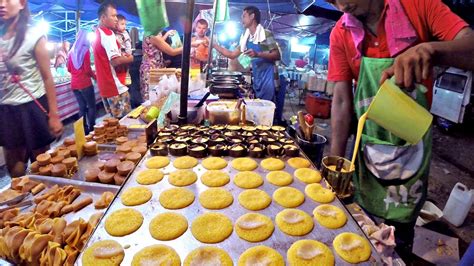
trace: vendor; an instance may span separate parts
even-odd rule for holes
[[[206,63],[208,59],[209,49],[209,40],[206,34],[208,27],[208,22],[204,19],[199,19],[196,23],[194,36],[192,37],[192,41],[197,44],[191,48],[190,56],[191,58],[191,68],[196,69],[200,69],[201,65],[201,62]]]
[[[396,84],[403,88],[412,88],[413,83],[422,83],[431,90],[430,74],[433,64],[449,65],[466,69],[474,69],[474,36],[468,25],[439,0],[414,1],[408,0],[326,0],[344,13],[332,30],[330,41],[330,54],[328,80],[335,82],[331,116],[332,135],[331,150],[332,155],[344,156],[347,140],[350,134],[351,119],[354,114],[359,118],[367,109],[371,99],[375,96],[381,82],[394,75]],[[384,219],[386,223],[396,226],[397,250],[402,257],[411,255],[415,221],[426,198],[431,152],[431,129],[418,145],[406,146],[404,141],[394,136],[371,121],[365,124],[360,149],[353,152],[359,152],[354,179],[355,199],[368,213]],[[408,89],[418,103],[428,108],[431,94]],[[352,85],[357,87],[353,93]]]
[[[230,51],[214,43],[213,47],[219,52],[230,59],[234,59],[240,56],[242,53],[252,58],[252,66],[253,88],[257,98],[266,100],[275,101],[276,96],[276,92],[279,87],[278,72],[275,62],[280,60],[280,54],[278,46],[271,32],[264,29],[260,22],[260,13],[259,9],[253,6],[245,7],[242,16],[242,24],[246,29],[240,39],[240,42],[234,51]]]

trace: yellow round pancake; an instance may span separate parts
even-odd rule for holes
[[[203,167],[209,170],[220,170],[226,167],[227,167],[227,162],[225,159],[218,157],[211,157],[204,159],[201,164],[203,165]]]
[[[258,166],[257,162],[254,160],[250,158],[236,158],[238,159],[234,159],[231,164],[233,168],[239,171],[251,171],[255,170]]]
[[[198,240],[204,243],[218,243],[224,240],[230,236],[233,230],[232,221],[226,216],[222,214],[218,213],[205,213],[194,220],[191,226],[191,231],[194,237]]]
[[[288,161],[287,161],[290,166],[295,169],[304,168],[308,168],[311,166],[311,162],[308,160],[304,158],[300,157],[295,157],[288,159]]]
[[[189,156],[183,156],[174,160],[173,165],[175,168],[180,169],[189,169],[194,167],[198,164],[198,160],[196,158]]]
[[[256,211],[264,209],[268,207],[272,201],[271,198],[265,191],[257,189],[249,189],[240,193],[238,197],[239,203],[245,208],[249,210]]]
[[[329,248],[324,244],[318,241],[314,240],[299,240],[291,245],[287,252],[287,258],[289,266],[297,266],[301,265],[305,266],[318,265],[326,265],[330,266],[335,264],[335,260],[334,256]]]
[[[197,178],[197,175],[191,170],[178,170],[173,172],[169,175],[168,182],[173,185],[178,187],[187,186],[192,184],[196,182]]]
[[[347,218],[343,210],[335,206],[327,204],[323,204],[313,209],[313,214],[317,222],[323,226],[327,228],[334,229],[340,228],[340,227],[344,226],[347,221]]]
[[[133,206],[140,205],[147,202],[151,199],[152,195],[152,191],[146,187],[142,186],[137,186],[135,187],[131,187],[127,189],[122,193],[121,198],[122,203],[126,206]]]
[[[281,170],[285,168],[285,164],[282,160],[274,158],[268,158],[261,161],[261,167],[265,169],[270,171],[274,171]]]
[[[266,179],[272,184],[278,186],[286,186],[292,183],[293,181],[293,177],[288,173],[284,171],[272,171],[266,175]]]
[[[333,246],[336,252],[341,258],[347,262],[355,264],[358,263],[363,262],[368,260],[371,254],[370,244],[367,239],[354,233],[345,232],[336,236],[333,241]]]
[[[231,257],[227,253],[227,252],[222,249],[216,247],[208,246],[205,247],[201,247],[194,250],[187,255],[184,262],[184,266],[199,265],[209,265],[230,266],[234,266]]]
[[[282,255],[275,250],[266,246],[261,245],[259,246],[251,247],[241,254],[238,261],[238,266],[260,265],[283,266],[285,265],[284,259]]]
[[[262,185],[264,181],[263,180],[263,179],[258,173],[250,171],[244,171],[240,172],[235,175],[233,180],[234,184],[241,188],[248,189],[256,188]]]
[[[298,168],[294,173],[295,177],[296,177],[301,181],[308,184],[313,183],[317,183],[321,181],[321,174],[319,171],[311,169],[312,168]]]
[[[138,211],[134,209],[130,208],[125,208],[114,211],[105,219],[105,229],[110,235],[115,236],[124,236],[130,234],[134,232],[140,228],[143,222],[143,218],[142,214]]]
[[[87,266],[94,266],[98,265],[111,266],[116,266],[120,265],[123,260],[125,254],[123,248],[117,241],[113,240],[103,240],[94,243],[84,251],[82,258],[82,265]]]
[[[305,191],[306,195],[315,201],[321,203],[328,203],[333,201],[335,197],[334,193],[329,189],[323,187],[318,183],[312,183],[314,184],[309,184],[305,187]]]
[[[296,209],[285,209],[276,215],[275,221],[279,229],[283,232],[289,235],[294,236],[302,236],[307,234],[314,228],[314,223],[310,215],[303,211]]]
[[[181,266],[181,261],[179,256],[174,249],[168,246],[160,244],[149,246],[144,248],[135,254],[132,260],[131,266],[155,265]]]
[[[201,204],[204,208],[211,209],[221,209],[225,208],[229,206],[233,203],[233,197],[231,193],[226,190],[222,188],[210,188],[200,194],[199,196],[199,200]]]
[[[152,169],[159,169],[167,166],[170,162],[169,158],[164,156],[156,156],[152,157],[145,162],[146,167]]]
[[[288,187],[282,187],[278,189],[273,193],[273,199],[280,205],[286,208],[294,208],[299,206],[303,203],[305,199],[304,194],[297,189],[296,188]]]
[[[226,185],[230,180],[230,178],[228,174],[222,171],[218,170],[210,170],[206,172],[201,176],[201,182],[205,185],[209,187],[218,187]]]
[[[163,179],[164,175],[165,174],[161,171],[157,169],[147,169],[140,172],[139,173],[136,178],[137,183],[138,183],[142,185],[149,185],[154,184],[159,182]]]
[[[177,213],[167,212],[158,215],[154,217],[151,221],[149,225],[149,230],[152,237],[158,240],[166,241],[167,240],[171,240],[175,239],[179,237],[186,231],[188,227],[188,223],[186,218],[182,215]]]
[[[264,215],[256,213],[247,213],[238,218],[235,224],[235,230],[239,237],[250,242],[259,242],[264,240],[270,237],[274,230],[274,226],[271,219]]]
[[[184,208],[188,206],[193,202],[195,198],[194,194],[191,190],[184,188],[172,188],[164,191],[160,194],[159,199],[160,203],[164,208],[169,209],[179,209]]]

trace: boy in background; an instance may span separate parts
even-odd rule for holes
[[[129,34],[126,29],[126,19],[123,15],[119,14],[117,17],[118,21],[115,33],[119,47],[122,56],[127,56],[132,55],[132,50],[131,39]],[[122,66],[126,68],[124,70],[119,70],[121,71],[125,71],[127,72],[125,80],[121,81],[124,85],[128,86],[131,84],[131,80],[130,76],[128,72],[128,67],[126,66]]]

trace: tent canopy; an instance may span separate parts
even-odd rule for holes
[[[270,28],[275,34],[285,37],[294,36],[310,36],[328,31],[335,22],[327,19],[310,16],[298,15],[294,4],[288,0],[229,0],[230,14],[233,21],[240,22],[240,16],[243,8],[249,5],[253,5],[259,8],[262,13],[262,24],[266,27]],[[100,5],[103,0],[28,0],[34,23],[43,20],[49,22],[50,26],[49,39],[58,40],[66,40],[73,41],[75,37],[76,25],[76,15],[78,11],[80,15],[80,28],[89,29],[97,24],[97,11]],[[170,23],[170,28],[183,32],[183,17],[185,13],[186,1],[182,0],[166,0],[168,16]],[[114,0],[113,3],[117,5],[118,12],[126,17],[130,27],[140,27],[140,20],[137,14],[137,9],[134,0]],[[197,0],[194,8],[195,16],[202,9],[211,9],[213,4],[213,0]],[[332,7],[323,0],[316,0],[315,5],[325,8],[331,9]],[[312,1],[302,0],[294,0],[302,5],[311,4]]]

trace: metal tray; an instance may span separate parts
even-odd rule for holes
[[[104,229],[105,218],[114,211],[126,207],[121,203],[120,196],[125,189],[139,185],[136,181],[136,177],[140,171],[146,169],[144,162],[152,156],[148,153],[127,181],[109,208],[86,246],[90,246],[97,241],[111,239],[118,241],[122,246],[131,245],[125,251],[125,257],[122,265],[130,265],[133,257],[138,251],[147,246],[155,244],[164,244],[174,248],[179,255],[182,263],[191,251],[199,247],[207,245],[196,240],[189,229],[179,238],[169,241],[162,241],[156,240],[150,235],[148,227],[152,218],[163,212],[173,212],[182,214],[187,218],[189,227],[197,216],[209,212],[219,212],[229,217],[234,223],[242,215],[249,212],[238,203],[238,194],[245,190],[234,185],[232,178],[238,172],[229,165],[233,158],[225,157],[229,164],[223,171],[230,175],[231,181],[223,187],[232,193],[234,200],[233,205],[221,210],[208,210],[202,207],[198,200],[199,194],[209,188],[200,182],[200,177],[196,183],[186,187],[195,193],[195,201],[188,207],[178,210],[168,210],[162,207],[159,201],[159,196],[162,191],[173,187],[168,181],[168,176],[156,184],[147,186],[152,190],[153,194],[151,201],[133,208],[143,213],[144,219],[142,226],[135,232],[123,237],[112,237]],[[234,231],[229,238],[220,243],[211,245],[225,249],[232,258],[236,266],[240,255],[248,248],[259,245],[265,245],[277,250],[286,260],[286,253],[291,244],[298,240],[305,239],[314,239],[324,243],[333,250],[336,265],[350,265],[337,255],[332,246],[332,242],[335,236],[343,232],[353,232],[363,236],[363,232],[337,197],[331,204],[342,208],[349,220],[343,228],[333,230],[324,228],[316,223],[312,231],[305,236],[297,237],[287,235],[280,231],[274,222],[275,230],[271,237],[263,242],[251,243],[241,239]],[[260,164],[255,171],[264,178],[264,184],[258,188],[265,191],[271,196],[278,187],[269,183],[264,176],[269,172],[260,167],[261,159],[254,159]],[[274,221],[276,214],[285,209],[273,201],[270,206],[263,210],[257,212],[268,216]],[[297,208],[304,211],[312,216],[313,209],[320,204],[306,197],[304,203]],[[360,265],[370,265],[381,261],[379,255],[372,246],[372,257],[368,260]],[[291,186],[304,192],[305,184],[295,178]],[[170,156],[171,164],[161,170],[168,174],[176,169],[171,165],[176,157]],[[206,171],[199,163],[193,170],[200,176]],[[294,170],[287,164],[285,170],[293,175]],[[322,180],[321,185],[327,187],[326,183]],[[80,265],[81,257],[75,263]],[[285,162],[289,158],[282,158]]]
[[[79,197],[74,200],[77,201],[89,196],[93,198],[93,203],[90,204],[77,212],[73,212],[66,214],[63,218],[69,223],[80,218],[84,219],[86,221],[94,214],[98,212],[105,212],[107,209],[95,209],[94,204],[101,196],[103,192],[109,191],[115,194],[119,191],[120,187],[119,186],[104,184],[94,183],[63,178],[42,176],[34,175],[27,175],[32,180],[43,183],[47,188],[45,189],[36,196],[43,194],[49,188],[55,185],[63,186],[70,185],[80,189],[81,193]],[[31,207],[24,209],[26,211],[31,210],[35,207],[31,205]]]

